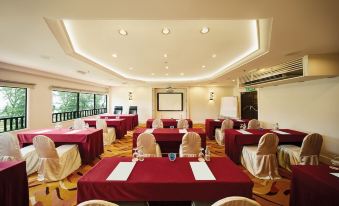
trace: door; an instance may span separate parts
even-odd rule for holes
[[[242,92],[241,95],[241,118],[244,119],[258,119],[258,110],[257,95],[257,91],[253,91],[251,92]]]

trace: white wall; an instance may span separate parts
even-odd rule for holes
[[[322,154],[331,153],[339,155],[339,77],[336,78],[316,80],[299,83],[269,87],[259,89],[258,96],[259,120],[263,122],[265,127],[272,127],[273,123],[278,122],[281,128],[289,128],[302,131],[309,133],[316,132],[322,134],[324,139],[322,150]]]
[[[152,88],[150,87],[111,87],[110,91],[111,105],[110,103],[111,111],[113,111],[114,106],[123,106],[123,113],[127,114],[128,112],[129,106],[136,106],[138,107],[138,111],[139,123],[145,123],[147,119],[152,118]],[[132,100],[129,100],[129,92],[132,92]]]
[[[190,111],[189,109],[190,116],[194,123],[204,123],[206,118],[218,118],[219,116],[220,109],[221,97],[229,96],[233,96],[233,87],[191,87],[190,86],[188,96],[189,94],[189,105]],[[209,94],[211,91],[214,92],[214,100],[212,101],[209,100]]]

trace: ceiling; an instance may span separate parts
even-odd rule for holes
[[[103,1],[99,4],[93,1],[76,0],[51,2],[34,0],[27,1],[1,0],[0,13],[0,61],[7,63],[28,67],[47,72],[69,76],[79,79],[112,86],[125,84],[134,85],[161,84],[196,85],[235,85],[232,80],[250,70],[274,65],[307,54],[339,52],[339,28],[337,22],[339,18],[339,2],[335,0],[317,1],[313,0],[285,1],[276,1],[264,0],[259,2],[248,0],[227,1],[217,0],[212,3],[204,0],[140,1],[125,0],[121,1]],[[84,61],[67,53],[50,29],[45,20],[46,18],[61,20],[64,24],[74,51],[93,62]],[[270,22],[257,25],[257,38],[253,34],[251,24],[255,19],[259,22],[264,19]],[[170,35],[164,35],[160,32],[165,26],[171,29]],[[200,29],[204,26],[210,27],[208,34],[201,34]],[[128,32],[128,36],[122,36],[117,31],[122,28]],[[257,40],[258,48],[253,47],[255,40]],[[117,59],[111,56],[117,53]]]

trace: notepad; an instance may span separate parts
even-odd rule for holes
[[[35,132],[33,133],[35,134],[41,134],[46,133],[52,131],[52,129],[44,129],[46,130],[42,130]]]
[[[136,163],[137,162],[120,162],[115,168],[112,172],[107,178],[106,180],[126,181],[128,178],[134,167]]]
[[[179,129],[179,133],[187,133],[187,129]]]
[[[273,132],[284,135],[291,134],[283,131],[277,130],[272,130]]]
[[[245,130],[236,130],[239,132],[243,134],[252,134],[252,133]]]
[[[244,122],[244,120],[238,119],[234,121],[240,122]]]
[[[216,122],[220,122],[222,120],[216,119],[213,120]]]
[[[216,179],[206,163],[207,162],[190,162],[190,164],[195,180],[216,180]]]
[[[147,129],[143,132],[146,133],[152,134],[154,130],[155,129]]]
[[[330,174],[335,176],[338,177],[339,177],[339,173],[330,173]]]
[[[66,134],[74,134],[80,132],[82,130],[72,130],[65,133]]]

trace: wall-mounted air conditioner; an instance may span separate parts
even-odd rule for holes
[[[240,86],[244,87],[248,86],[255,87],[261,87],[284,84],[290,83],[310,80],[317,79],[321,78],[334,77],[339,75],[339,53],[334,54],[321,54],[307,55],[289,62],[267,68],[257,69],[254,71],[250,72],[243,76],[239,77]]]

